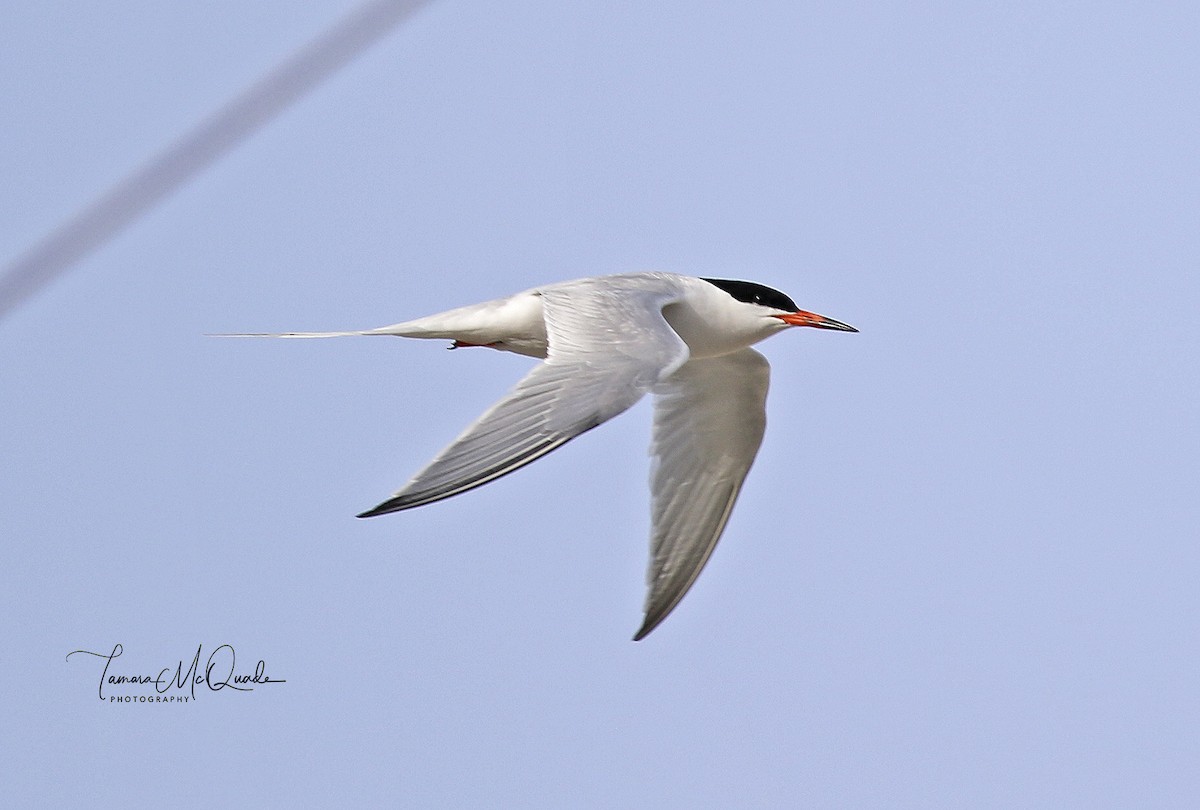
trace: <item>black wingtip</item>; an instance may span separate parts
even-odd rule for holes
[[[632,639],[635,642],[643,640],[647,636],[655,629],[665,616],[658,618],[652,622],[648,617]]]
[[[356,515],[357,518],[368,518],[410,509],[419,506],[438,500],[445,496],[434,498],[415,498],[410,495],[398,495],[387,500],[370,509]]]

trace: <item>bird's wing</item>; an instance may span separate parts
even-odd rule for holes
[[[522,467],[633,406],[648,390],[688,360],[687,346],[664,319],[661,309],[678,295],[673,289],[614,289],[587,281],[552,286],[541,290],[549,346],[547,359],[522,379],[512,391],[492,407],[391,498],[358,516],[368,517],[431,503],[472,489]]]
[[[633,639],[641,640],[673,610],[693,584],[711,554],[725,526],[746,475],[759,448],[765,428],[765,402],[769,380],[769,365],[763,356],[750,348],[717,357],[690,360],[655,388],[656,399],[652,447],[652,537],[644,622]]]

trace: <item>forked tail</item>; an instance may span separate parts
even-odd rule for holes
[[[206,335],[212,337],[223,337],[244,338],[248,337],[261,338],[323,338],[347,336],[379,335],[398,334],[390,330],[394,327],[382,327],[377,329],[349,331],[313,332],[258,333],[222,333]]]

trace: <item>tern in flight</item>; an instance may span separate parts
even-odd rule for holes
[[[395,494],[358,517],[371,517],[429,504],[473,489],[514,471],[630,408],[647,392],[655,395],[651,456],[652,524],[644,622],[633,638],[640,641],[666,618],[695,582],[722,533],[764,433],[769,364],[751,345],[793,326],[857,332],[847,324],[799,309],[786,294],[753,282],[692,277],[661,272],[641,272],[549,284],[510,296],[376,329],[347,332],[277,333],[262,337],[330,337],[348,335],[385,335],[452,340],[452,347],[483,346],[544,360]]]

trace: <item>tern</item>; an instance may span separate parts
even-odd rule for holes
[[[633,640],[642,640],[668,616],[693,585],[719,540],[764,435],[769,362],[750,346],[784,329],[803,327],[858,332],[853,326],[798,308],[789,296],[769,287],[748,281],[691,277],[662,272],[640,272],[548,284],[507,297],[370,330],[343,332],[292,332],[241,336],[304,338],[369,335],[451,340],[451,347],[488,347],[544,360],[391,497],[357,517],[372,517],[430,504],[478,487],[523,467],[630,408],[649,392],[655,397],[651,454],[652,524],[644,620]]]

